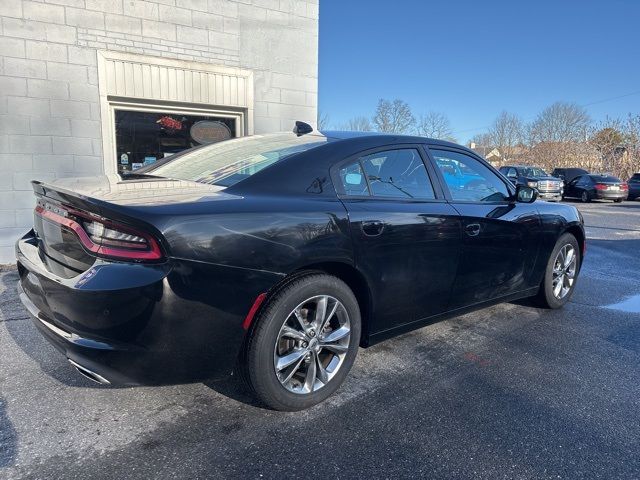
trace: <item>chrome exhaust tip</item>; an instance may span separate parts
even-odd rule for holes
[[[103,385],[108,385],[111,383],[107,379],[70,359],[68,359],[69,363],[82,375],[90,380]]]

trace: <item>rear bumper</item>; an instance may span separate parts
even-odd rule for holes
[[[628,195],[628,191],[611,192],[607,191],[600,191],[596,190],[595,198],[597,199],[610,200],[627,199]]]
[[[99,260],[88,270],[72,278],[64,279],[49,272],[40,258],[38,248],[32,235],[28,234],[16,243],[17,264],[20,277],[19,292],[21,300],[41,334],[71,361],[116,385],[161,384],[181,383],[225,376],[233,370],[244,338],[242,323],[255,297],[281,277],[269,274],[185,261],[172,260],[164,264],[131,264]]]
[[[129,367],[134,361],[139,362],[141,354],[135,355],[135,349],[128,345],[119,345],[95,340],[78,335],[61,328],[56,325],[39,310],[26,293],[20,283],[18,289],[20,300],[30,314],[33,321],[39,332],[79,370],[84,369],[93,373],[95,381],[104,384],[127,385],[136,385],[144,383],[154,383],[149,372],[143,372],[139,375],[139,369],[132,371]]]

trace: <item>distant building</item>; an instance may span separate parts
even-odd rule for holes
[[[498,149],[494,147],[489,146],[485,146],[479,145],[473,142],[471,142],[468,147],[477,153],[491,163],[498,162],[502,159],[501,155]]]
[[[520,163],[526,155],[528,148],[523,145],[517,145],[509,148],[509,156],[505,155],[496,147],[479,145],[473,142],[471,142],[468,147],[483,157],[495,167],[499,167],[505,164],[510,164]]]

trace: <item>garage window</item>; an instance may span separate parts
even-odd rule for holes
[[[126,173],[154,163],[159,160],[195,146],[214,143],[237,136],[235,119],[211,115],[199,115],[164,112],[151,112],[127,110],[115,110],[116,151],[119,173]]]

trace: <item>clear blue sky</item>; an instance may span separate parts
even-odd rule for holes
[[[410,104],[415,114],[434,110],[448,114],[458,141],[464,142],[490,124],[499,112],[507,110],[530,120],[543,108],[558,100],[571,101],[584,105],[595,120],[640,113],[640,0],[539,0],[527,2],[500,0],[320,0],[319,110],[329,115],[331,127],[337,127],[351,117],[359,115],[371,116],[379,98],[401,98]],[[586,105],[632,92],[637,94],[609,101]]]

